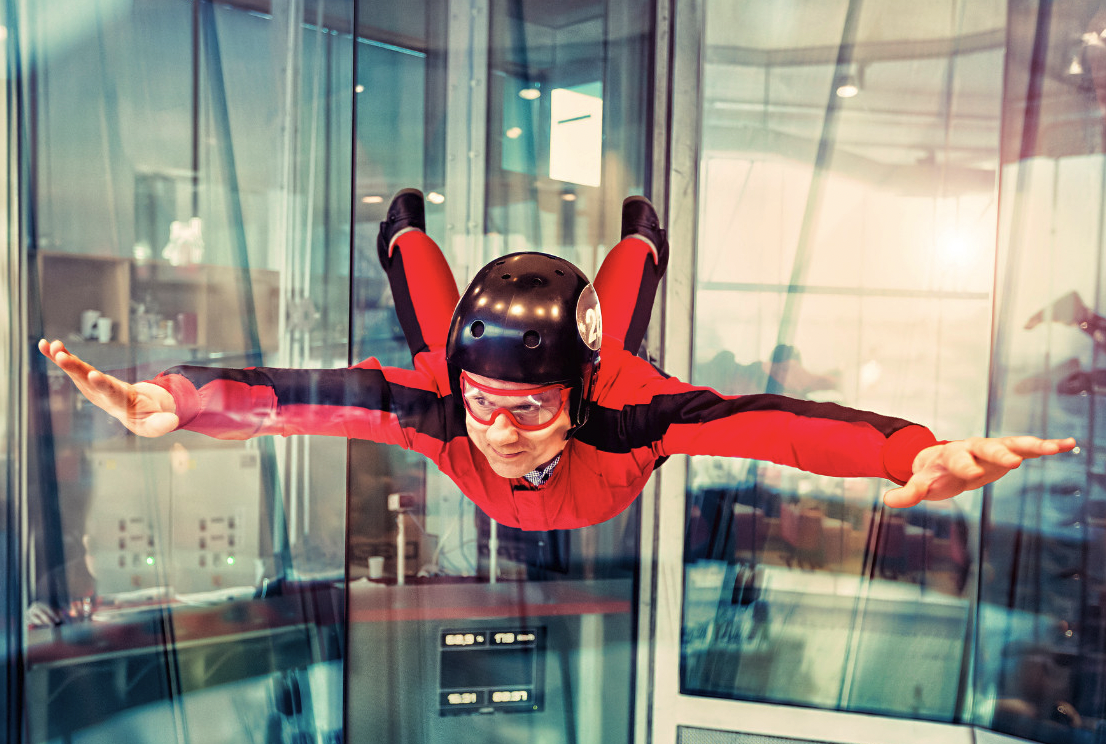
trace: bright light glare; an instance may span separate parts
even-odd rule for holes
[[[505,132],[505,136],[510,139],[516,139],[520,137],[522,133],[522,128],[515,126],[508,128]]]
[[[950,229],[937,236],[936,244],[939,260],[947,266],[954,267],[962,267],[971,263],[973,256],[973,244],[969,237],[961,232]]]
[[[445,195],[435,191],[431,191],[426,196],[426,200],[434,204],[440,204],[444,203],[445,199]]]
[[[535,100],[539,98],[541,94],[539,89],[534,88],[526,88],[519,91],[518,95],[525,100]]]
[[[368,204],[378,204],[384,201],[383,197],[379,195],[369,195],[362,197],[361,202]]]
[[[552,179],[589,186],[600,186],[602,162],[603,101],[601,97],[567,89],[554,89],[550,96],[551,117],[552,121],[550,141],[549,175]]]

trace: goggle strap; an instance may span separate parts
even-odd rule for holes
[[[556,383],[533,388],[505,389],[486,385],[479,383],[474,380],[463,370],[460,375],[463,382],[479,390],[486,393],[508,397],[518,397],[534,395],[557,388],[564,388],[564,384]]]

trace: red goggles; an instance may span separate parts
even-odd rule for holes
[[[506,415],[512,424],[519,429],[533,431],[546,428],[555,422],[568,401],[570,390],[560,383],[532,388],[508,389],[489,386],[475,381],[463,370],[460,375],[462,399],[468,414],[480,424],[490,426],[500,414]]]

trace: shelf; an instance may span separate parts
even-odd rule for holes
[[[264,351],[275,350],[278,344],[280,302],[278,273],[274,271],[207,265],[174,266],[164,261],[142,261],[113,257],[45,252],[39,254],[39,272],[43,311],[43,332],[46,337],[64,339],[68,344],[79,334],[81,313],[86,310],[96,310],[113,321],[112,343],[140,349],[178,349],[205,353],[250,351],[258,346]],[[132,328],[131,306],[149,299],[163,318],[177,325],[183,315],[195,318],[195,343],[184,344],[137,343],[137,328]],[[243,299],[247,292],[252,295],[253,307],[245,308]],[[84,351],[95,354],[97,343],[89,341]]]

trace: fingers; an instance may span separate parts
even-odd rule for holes
[[[132,396],[129,385],[114,377],[102,372],[70,352],[60,340],[50,341],[40,340],[38,349],[68,375],[80,392],[94,404],[104,409],[118,418],[120,413],[132,405]]]
[[[1055,439],[1044,439],[1027,435],[984,439],[980,438],[966,440],[969,449],[975,457],[1011,469],[1018,467],[1024,459],[1048,456],[1070,451],[1076,447],[1075,438]]]
[[[1030,436],[1007,437],[1004,439],[1014,440],[1008,444],[1009,449],[1026,458],[1052,455],[1071,451],[1076,447],[1077,443],[1073,437],[1061,439],[1041,439]]]
[[[56,340],[49,342],[44,339],[39,341],[38,347],[41,352],[71,377],[87,377],[89,372],[95,369],[68,350],[62,341]]]
[[[918,487],[909,483],[908,485],[890,490],[884,494],[884,502],[888,507],[895,508],[908,508],[916,505],[925,499],[926,490]]]
[[[985,470],[980,461],[995,463],[1007,468],[1017,467],[1021,463],[1021,458],[1011,453],[1004,447],[995,445],[993,440],[979,440],[965,440],[963,447],[957,446],[953,443],[946,447],[947,456],[944,463],[947,470],[958,477],[969,480],[985,475]]]
[[[964,447],[957,450],[957,456],[950,458],[950,462],[955,462],[957,468],[964,466],[964,458],[971,458],[979,470],[977,475],[982,474],[982,465],[993,465],[1009,470],[1020,466],[1025,457],[1035,457],[1045,453],[1041,451],[1035,442],[1042,441],[1032,437],[1003,437],[1001,438],[971,438],[963,441]]]
[[[1046,439],[1026,435],[991,438],[973,438],[955,441],[924,450],[915,463],[915,473],[904,486],[887,492],[883,499],[888,506],[898,508],[913,506],[923,500],[940,500],[953,497],[965,491],[975,489],[999,479],[1028,459],[1068,452],[1077,447],[1074,438]]]

